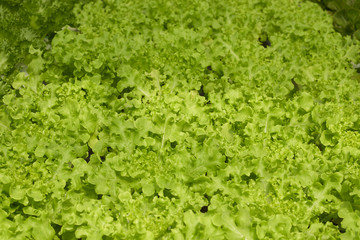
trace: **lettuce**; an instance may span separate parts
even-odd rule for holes
[[[316,5],[306,1],[179,1],[175,3],[158,0],[145,1],[101,0],[75,6],[73,10],[78,29],[66,25],[51,40],[51,49],[45,50],[34,44],[29,47],[28,71],[4,76],[11,86],[0,100],[0,220],[0,237],[8,239],[241,239],[356,239],[360,233],[359,176],[360,137],[359,84],[354,77],[357,73],[351,64],[359,62],[359,41],[336,33],[331,24],[331,18]]]

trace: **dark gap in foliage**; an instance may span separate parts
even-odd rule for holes
[[[233,125],[232,129],[234,130],[237,135],[244,136],[245,132],[244,131],[245,128],[247,123],[242,122],[238,121],[236,121],[231,125]]]
[[[30,122],[34,124],[38,124],[38,123],[35,119],[31,118],[30,121]]]
[[[161,141],[162,139],[162,135],[160,134],[154,133],[150,131],[148,133],[148,137],[150,137],[156,140],[157,141]]]
[[[3,75],[0,75],[0,97],[1,97],[7,94],[8,92],[9,94],[10,89],[13,90],[14,90],[13,86],[7,82],[5,80]]]
[[[303,191],[305,195],[307,200],[312,201],[313,201],[313,197],[312,199],[311,195],[309,195],[309,187],[304,187],[306,188],[302,188],[302,192]]]
[[[73,168],[74,166],[70,160],[68,163],[69,168]]]
[[[88,174],[86,173],[84,173],[84,175],[80,177],[80,180],[83,186],[84,189],[84,184],[85,184],[88,177]]]
[[[64,188],[65,191],[69,191],[70,189],[71,183],[69,179],[68,181],[67,179],[66,184]]]
[[[293,201],[299,201],[299,197],[298,193],[291,193],[289,194],[283,198],[283,200],[288,201],[288,200]]]
[[[11,220],[14,220],[14,216],[16,216],[18,214],[23,214],[23,211],[24,205],[16,201],[17,202],[14,202],[10,203],[10,208],[11,208],[13,212],[11,213],[14,213],[10,215],[7,217]]]
[[[198,90],[199,95],[206,98],[206,100],[208,96],[207,95],[204,91],[204,87],[205,86],[201,85],[200,90]]]
[[[11,221],[14,221],[14,214],[10,214],[5,218]]]
[[[2,1],[1,5],[8,8],[13,9],[13,8],[17,9],[15,8],[20,8],[21,6],[21,1]]]
[[[318,216],[319,221],[323,223],[324,224],[328,223],[326,222],[331,222],[334,226],[338,227],[339,232],[341,233],[345,233],[346,229],[344,229],[341,225],[342,220],[343,222],[343,218],[340,218],[337,213],[338,212],[326,213],[328,212],[324,212]]]
[[[64,66],[64,69],[62,73],[67,79],[73,79],[74,77],[74,73],[76,70],[75,66],[73,65],[66,65],[68,66]],[[82,76],[80,77],[79,75],[78,78],[81,78]]]
[[[208,206],[203,206],[200,210],[201,213],[206,213],[208,210]]]
[[[325,148],[325,144],[324,146],[321,142],[318,142],[315,144],[321,152],[324,152],[326,147]]]
[[[298,83],[295,83],[297,82],[293,79],[295,78],[292,78],[291,81],[294,86],[294,90],[297,91],[301,90],[300,89],[300,87]]]
[[[355,122],[354,126],[354,128],[349,128],[344,131],[349,131],[357,133],[359,132],[358,128],[360,128],[360,126],[355,126],[356,125],[357,125]]]
[[[48,84],[44,81],[42,81],[42,84],[46,86]]]
[[[115,111],[118,113],[124,113],[126,111],[123,109]]]
[[[61,230],[62,226],[52,222],[51,225],[51,226],[55,231],[55,235],[58,237],[60,237],[59,233]]]
[[[264,42],[262,42],[262,46],[265,48],[272,46],[271,45],[271,43],[268,39]]]
[[[205,68],[209,71],[212,71],[212,67],[210,65]]]
[[[296,113],[301,116],[306,114],[308,112],[302,108],[299,108]]]
[[[123,89],[118,96],[118,100],[119,99],[124,97],[124,94],[129,93],[135,88],[133,87],[127,87]]]
[[[225,157],[225,161],[223,162],[228,163],[229,161],[229,160],[227,156]]]
[[[309,142],[308,140],[308,144],[313,144],[318,147],[318,149],[322,152],[324,152],[326,148],[326,146],[322,144],[320,140],[321,135],[322,131],[327,129],[326,122],[323,122],[321,125],[321,126],[312,127],[307,130],[308,135],[312,137],[312,138]]]
[[[103,194],[97,194],[97,199],[100,200],[103,198]]]
[[[207,205],[208,207],[211,203],[211,196],[208,196],[205,192],[204,197],[207,201],[208,203]]]
[[[170,144],[171,148],[176,148],[177,144],[178,145],[177,141],[172,142]]]
[[[224,72],[222,68],[220,69],[219,70],[215,72],[217,76],[218,79],[220,79],[224,76]]]
[[[35,113],[39,112],[37,108],[32,108],[29,110],[33,113]]]
[[[241,176],[241,178],[244,182],[245,180],[248,185],[251,179],[252,180],[256,181],[258,178],[258,177],[255,173],[251,172],[249,176],[245,175],[245,174]]]
[[[164,188],[163,191],[163,196],[169,198],[170,199],[174,198],[178,199],[178,197],[172,194],[170,189]]]
[[[172,224],[168,226],[167,229],[168,232],[171,232],[171,230],[176,228],[177,225],[175,221],[171,223]]]
[[[320,138],[321,134],[317,134],[316,138],[315,136],[314,139],[309,141],[309,144],[315,144],[315,146],[321,151],[319,152],[324,152],[326,148],[326,146],[321,143]]]
[[[163,28],[164,30],[168,30],[168,23],[166,20],[163,24]]]
[[[111,216],[114,220],[115,221],[119,220],[119,216],[115,211],[114,213],[113,209],[109,209]],[[121,216],[120,217],[121,219]]]
[[[321,185],[325,186],[327,184],[325,183],[323,178],[319,178],[318,181]]]
[[[268,34],[263,34],[263,36],[259,37],[258,40],[264,48],[270,47],[271,45],[271,43],[267,35]]]
[[[207,136],[205,135],[200,135],[196,137],[196,141],[197,140],[199,144],[203,144],[203,143],[207,138]]]
[[[207,176],[207,172],[205,172],[205,176]]]
[[[234,179],[234,176],[231,174],[230,173],[227,179],[227,181],[232,181],[230,180]]]
[[[79,240],[79,238],[76,238],[75,232],[71,231],[66,231],[61,235],[61,239],[75,239]]]
[[[342,199],[342,194],[340,192],[333,188],[333,189],[330,190],[330,194],[334,196],[339,199]]]
[[[21,97],[21,95],[19,89],[16,89],[15,91],[15,95],[17,98]]]
[[[213,196],[217,195],[221,195],[222,194],[222,190],[221,189],[217,189],[213,194]]]
[[[100,102],[100,106],[108,109],[111,109],[111,107],[109,107],[109,104],[105,102],[101,103]]]
[[[293,88],[286,97],[288,99],[289,99],[293,98],[295,94],[301,90],[301,86],[296,82],[294,78],[292,78],[291,81],[294,87]]]
[[[132,195],[137,191],[133,188],[131,188],[130,191],[131,195]]]
[[[55,37],[56,33],[57,32],[51,32],[46,35],[46,36],[49,42],[51,42],[54,37]]]
[[[190,29],[194,29],[195,27],[193,22],[191,21],[192,22],[188,23],[186,27]]]
[[[86,89],[82,88],[80,89],[85,93],[84,98],[87,99],[88,93]]]
[[[115,76],[112,80],[111,84],[110,85],[111,87],[116,89],[117,87],[117,85],[120,80],[120,78]],[[110,68],[107,66],[106,67],[106,71],[111,72]]]
[[[86,158],[85,159],[86,162],[88,163],[90,160],[92,154],[94,153],[92,149],[90,149],[92,148],[88,146],[88,154]]]

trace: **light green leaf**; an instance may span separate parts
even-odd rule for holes
[[[44,199],[44,195],[43,194],[40,190],[32,188],[28,190],[27,193],[28,196],[34,199],[34,201],[42,201]]]
[[[46,151],[46,147],[42,145],[40,146],[38,146],[35,150],[35,156],[38,157],[43,157],[45,155]]]
[[[153,184],[149,183],[147,184],[146,182],[144,185],[143,183],[142,189],[145,196],[152,196],[155,192],[155,188]]]
[[[43,219],[34,219],[33,225],[32,236],[33,236],[35,240],[51,240],[54,238],[55,234],[55,230],[51,227],[50,222],[49,220]]]
[[[224,224],[224,222],[221,214],[219,213],[215,214],[212,218],[212,222],[215,226],[220,227]]]
[[[312,97],[309,93],[305,93],[305,92],[298,98],[299,106],[302,108],[306,111],[308,112],[313,108],[314,104],[314,102]]]
[[[25,197],[26,193],[26,190],[20,187],[22,186],[18,185],[13,185],[15,184],[11,185],[9,191],[10,197],[16,200],[21,200]]]
[[[323,145],[326,146],[334,146],[337,142],[336,135],[332,133],[332,132],[328,130],[324,130],[321,134],[320,140]]]

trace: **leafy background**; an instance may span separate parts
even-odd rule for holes
[[[2,0],[0,4],[0,75],[1,79],[0,86],[0,97],[9,89],[8,83],[12,81],[12,77],[20,71],[25,71],[28,63],[31,61],[31,54],[29,54],[29,46],[31,45],[36,48],[46,49],[50,47],[50,43],[56,31],[58,31],[67,24],[76,27],[75,17],[72,11],[75,3],[82,4],[89,1],[85,0],[77,1],[72,0],[64,1],[56,1],[18,0]]]
[[[360,153],[359,85],[354,65],[359,63],[359,41],[348,36],[342,36],[333,29],[331,16],[313,3],[306,1],[183,1],[171,4],[167,1],[124,1],[108,0],[66,5],[73,11],[61,14],[53,27],[39,9],[48,2],[42,0],[32,13],[24,4],[9,1],[1,5],[4,11],[20,5],[25,8],[19,13],[30,19],[38,14],[44,17],[38,24],[48,26],[36,37],[26,40],[19,34],[2,34],[13,37],[2,55],[2,82],[4,86],[0,108],[0,220],[0,237],[4,239],[310,239],[357,239],[360,233],[359,157]],[[27,23],[16,16],[12,22],[20,29],[28,28]],[[13,67],[16,62],[22,62],[27,68]],[[64,4],[54,2],[54,7]]]
[[[359,40],[360,40],[360,0],[312,0],[315,2],[319,3],[324,9],[329,11],[333,17],[333,24],[335,29],[342,34],[347,35],[352,35]]]

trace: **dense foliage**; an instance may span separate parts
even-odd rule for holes
[[[84,3],[91,0],[65,0],[67,1],[53,0],[0,0],[0,76],[1,80],[0,85],[0,97],[7,91],[12,80],[12,73],[16,74],[19,71],[25,71],[27,65],[31,59],[31,55],[29,55],[29,46],[45,50],[50,48],[50,42],[56,31],[60,30],[66,24],[75,26],[75,17],[72,11],[75,3]]]
[[[333,24],[335,29],[339,32],[345,35],[352,35],[360,41],[360,0],[311,0],[318,3],[323,7],[323,8],[327,10],[332,14],[333,18]]]
[[[11,89],[3,96],[0,108],[0,239],[6,239],[250,239],[358,239],[360,234],[360,101],[360,88],[353,65],[359,63],[360,42],[333,31],[331,17],[314,3],[295,0],[232,0],[220,1],[188,0],[172,2],[164,0],[104,0],[76,6],[73,11],[78,28],[66,26],[51,40],[51,51],[29,46],[30,61],[26,72],[18,73],[11,83]]]

